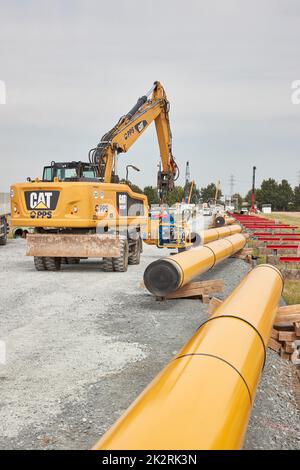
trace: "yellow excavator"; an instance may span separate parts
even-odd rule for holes
[[[137,103],[126,115],[122,116],[114,127],[104,135],[96,147],[90,150],[88,162],[53,162],[48,166],[44,167],[43,178],[27,179],[27,183],[19,183],[11,186],[11,225],[23,225],[35,228],[35,233],[27,237],[27,256],[34,256],[34,263],[37,270],[59,270],[63,263],[78,263],[80,259],[92,257],[103,258],[103,270],[108,271],[126,272],[128,264],[139,264],[142,247],[142,239],[149,239],[149,226],[148,201],[145,195],[133,192],[128,184],[120,183],[117,171],[118,154],[127,152],[154,120],[160,150],[161,166],[158,172],[157,185],[161,202],[166,193],[172,189],[179,173],[178,167],[172,154],[172,137],[169,120],[169,103],[165,92],[160,82],[156,82],[147,94],[138,99]],[[183,235],[182,244],[187,243]]]

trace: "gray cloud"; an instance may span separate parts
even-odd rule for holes
[[[6,190],[12,182],[23,181],[26,176],[40,175],[42,166],[52,160],[85,159],[88,151],[98,140],[155,80],[159,79],[165,87],[171,103],[171,121],[174,139],[174,153],[184,174],[185,160],[190,160],[192,175],[199,187],[220,177],[225,193],[229,188],[229,174],[236,175],[236,189],[245,194],[251,183],[251,166],[256,163],[260,180],[266,177],[287,178],[296,185],[296,173],[300,168],[300,105],[296,106],[290,103],[291,82],[300,78],[299,62],[300,42],[300,4],[290,0],[251,1],[186,1],[170,0],[143,2],[137,0],[108,2],[98,1],[17,1],[5,2],[0,0],[0,79],[7,83],[7,105],[0,105],[0,190]],[[141,172],[133,176],[138,185],[155,184],[159,154],[153,125],[128,153],[120,157],[120,170],[124,175],[124,166],[129,162],[141,167]]]

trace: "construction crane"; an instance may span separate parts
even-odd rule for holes
[[[158,172],[158,189],[161,200],[173,187],[179,173],[178,168],[172,153],[172,137],[169,119],[169,103],[165,92],[160,82],[156,81],[150,91],[142,96],[128,113],[121,117],[115,126],[108,132],[104,134],[97,146],[89,151],[89,162],[53,162],[48,166],[44,167],[43,178],[27,179],[26,183],[13,184],[11,188],[11,197],[12,225],[34,227],[36,233],[27,237],[27,255],[34,257],[34,263],[37,270],[59,270],[62,263],[78,263],[81,258],[95,257],[104,259],[103,267],[105,271],[126,271],[128,264],[139,264],[142,247],[142,239],[148,237],[149,230],[148,201],[145,195],[133,192],[127,184],[120,184],[117,169],[118,154],[127,152],[154,120],[160,150],[161,168]]]

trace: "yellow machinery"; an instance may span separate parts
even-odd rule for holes
[[[246,240],[242,234],[237,233],[228,237],[217,240],[200,247],[194,248],[185,252],[177,254],[173,256],[157,260],[149,264],[144,273],[144,282],[147,289],[156,296],[164,296],[175,291],[190,281],[195,277],[210,269],[223,260],[240,250],[245,246]]]
[[[257,386],[264,364],[269,336],[276,314],[283,287],[283,281],[280,273],[275,267],[268,265],[259,265],[248,274],[208,320],[201,326],[190,340],[143,392],[109,431],[100,440],[93,448],[101,450],[109,449],[180,450],[233,450],[242,448],[245,433]]]
[[[187,204],[190,204],[193,190],[195,186],[195,182],[193,179],[190,185],[189,196],[188,194]]]
[[[127,264],[138,264],[142,247],[142,238],[147,238],[149,228],[148,203],[146,196],[133,192],[127,184],[120,184],[117,172],[118,154],[127,151],[154,120],[158,139],[162,167],[158,174],[158,187],[161,199],[167,191],[171,191],[178,176],[178,168],[172,153],[172,138],[169,121],[169,104],[164,90],[160,82],[155,82],[150,91],[138,100],[136,104],[109,132],[104,135],[98,145],[89,151],[89,162],[53,163],[44,168],[43,179],[30,180],[26,183],[14,184],[11,188],[11,201],[12,225],[34,227],[36,234],[28,236],[28,247],[27,254],[34,257],[36,270],[59,270],[62,262],[67,263],[79,262],[82,252],[92,257],[100,257],[104,259],[104,271],[127,271]]]

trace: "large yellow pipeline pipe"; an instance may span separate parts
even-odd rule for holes
[[[234,234],[239,233],[242,231],[242,227],[240,225],[236,224],[234,225],[218,228],[213,228],[205,230],[201,232],[200,231],[200,236],[202,244],[204,244],[217,240],[221,238],[227,237]]]
[[[283,281],[280,273],[275,267],[268,265],[260,265],[250,272],[210,318],[201,326],[190,340],[176,356],[151,383],[109,431],[100,440],[93,449],[142,449],[147,450],[174,449],[241,449],[256,389],[264,362],[268,340],[275,317],[283,286]]]
[[[208,244],[177,254],[173,256],[156,260],[147,267],[144,273],[144,282],[147,289],[155,295],[164,296],[175,291],[187,283],[195,277],[210,269],[215,265],[227,257],[242,249],[246,242],[245,237],[240,234],[236,234],[227,238],[223,238]]]
[[[235,224],[236,220],[234,217],[230,217],[229,216],[225,217],[225,225],[228,225]]]

